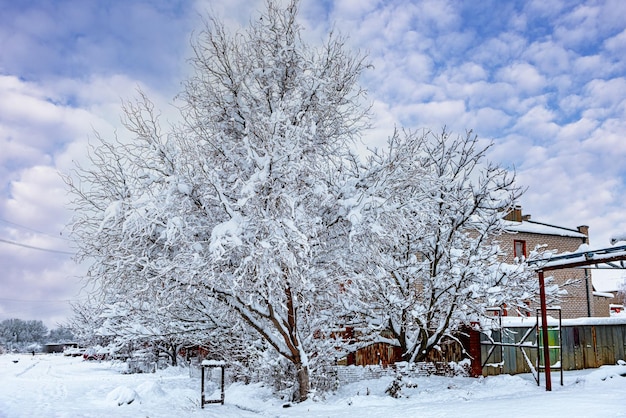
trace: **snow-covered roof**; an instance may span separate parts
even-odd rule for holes
[[[619,269],[592,269],[591,274],[594,291],[605,292],[609,292],[614,293],[618,291],[626,280],[626,271]]]
[[[571,229],[542,223],[529,220],[527,220],[520,222],[504,220],[505,230],[511,232],[520,232],[537,234],[548,235],[563,236],[567,237],[584,238],[586,237],[586,235],[578,231]]]
[[[226,366],[226,362],[225,361],[213,360],[203,360],[201,364],[202,366],[215,367],[222,367]]]
[[[614,298],[616,296],[612,293],[606,292],[593,291],[593,296],[600,297],[610,298]]]
[[[611,236],[610,242],[614,245],[620,242],[626,242],[626,232],[619,232],[621,233],[616,233]]]

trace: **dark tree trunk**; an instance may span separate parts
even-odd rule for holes
[[[310,389],[310,385],[309,372],[308,366],[305,366],[301,364],[296,364],[297,372],[297,377],[299,389],[299,402],[307,400]]]
[[[172,344],[170,347],[171,365],[173,366],[177,366],[177,346],[176,344]]]

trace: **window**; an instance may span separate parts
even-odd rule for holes
[[[525,259],[527,255],[526,250],[526,241],[522,240],[514,240],[514,257],[521,261]]]

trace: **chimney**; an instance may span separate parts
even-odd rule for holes
[[[586,237],[584,241],[584,243],[588,244],[589,242],[589,226],[585,225],[582,225],[577,227],[578,232],[582,233],[582,234],[586,235]]]
[[[511,211],[504,218],[505,220],[517,222],[522,222],[523,219],[522,214],[522,207],[519,205],[515,205]]]

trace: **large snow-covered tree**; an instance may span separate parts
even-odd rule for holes
[[[338,214],[342,180],[354,163],[350,147],[368,121],[357,81],[365,66],[362,57],[348,53],[341,38],[331,34],[322,48],[312,48],[301,40],[296,0],[283,7],[269,0],[265,11],[244,30],[232,33],[217,19],[210,19],[194,43],[193,72],[178,97],[182,120],[164,133],[150,101],[144,96],[125,107],[126,125],[136,138],[131,142],[103,140],[92,152],[92,166],[79,169],[73,179],[67,178],[77,198],[74,231],[83,258],[93,260],[88,276],[111,298],[122,295],[136,302],[144,300],[150,288],[157,287],[160,307],[185,306],[174,310],[180,316],[189,315],[197,319],[199,314],[215,319],[233,312],[292,364],[297,374],[300,401],[307,398],[309,390],[309,363],[314,353],[318,359],[331,344],[323,336],[336,319],[337,279],[346,267],[336,252],[347,225]]]
[[[348,323],[365,320],[375,329],[387,328],[408,361],[418,361],[463,324],[484,314],[488,306],[524,304],[535,291],[523,265],[503,265],[499,260],[498,236],[502,233],[502,217],[521,193],[509,172],[486,161],[486,151],[472,135],[457,137],[444,133],[395,133],[384,150],[374,152],[364,164],[352,152],[353,143],[367,125],[367,111],[357,80],[366,66],[361,56],[348,53],[341,38],[332,33],[321,48],[313,48],[301,40],[296,0],[283,7],[269,0],[265,11],[246,28],[232,33],[217,18],[209,19],[193,44],[192,73],[178,97],[180,121],[163,129],[153,105],[144,94],[124,106],[125,124],[133,140],[102,139],[91,150],[91,162],[66,179],[75,195],[76,218],[72,228],[83,259],[92,261],[88,276],[97,291],[100,328],[119,338],[152,338],[201,332],[234,347],[243,340],[222,336],[250,329],[289,363],[297,377],[299,400],[308,398],[311,368],[341,354],[337,330]]]
[[[506,170],[485,160],[488,147],[481,147],[476,137],[469,133],[465,136],[453,136],[444,130],[440,135],[429,131],[396,133],[390,139],[388,148],[373,155],[362,173],[353,197],[345,205],[353,226],[353,249],[364,254],[361,278],[351,286],[351,291],[363,305],[355,311],[377,329],[383,328],[391,333],[391,339],[402,348],[403,358],[408,361],[421,361],[446,338],[453,338],[460,327],[485,315],[486,309],[506,303],[510,306],[523,305],[536,293],[536,282],[522,265],[505,265],[500,260],[501,253],[497,241],[503,230],[502,217],[520,195],[521,191],[514,183],[514,176]]]

